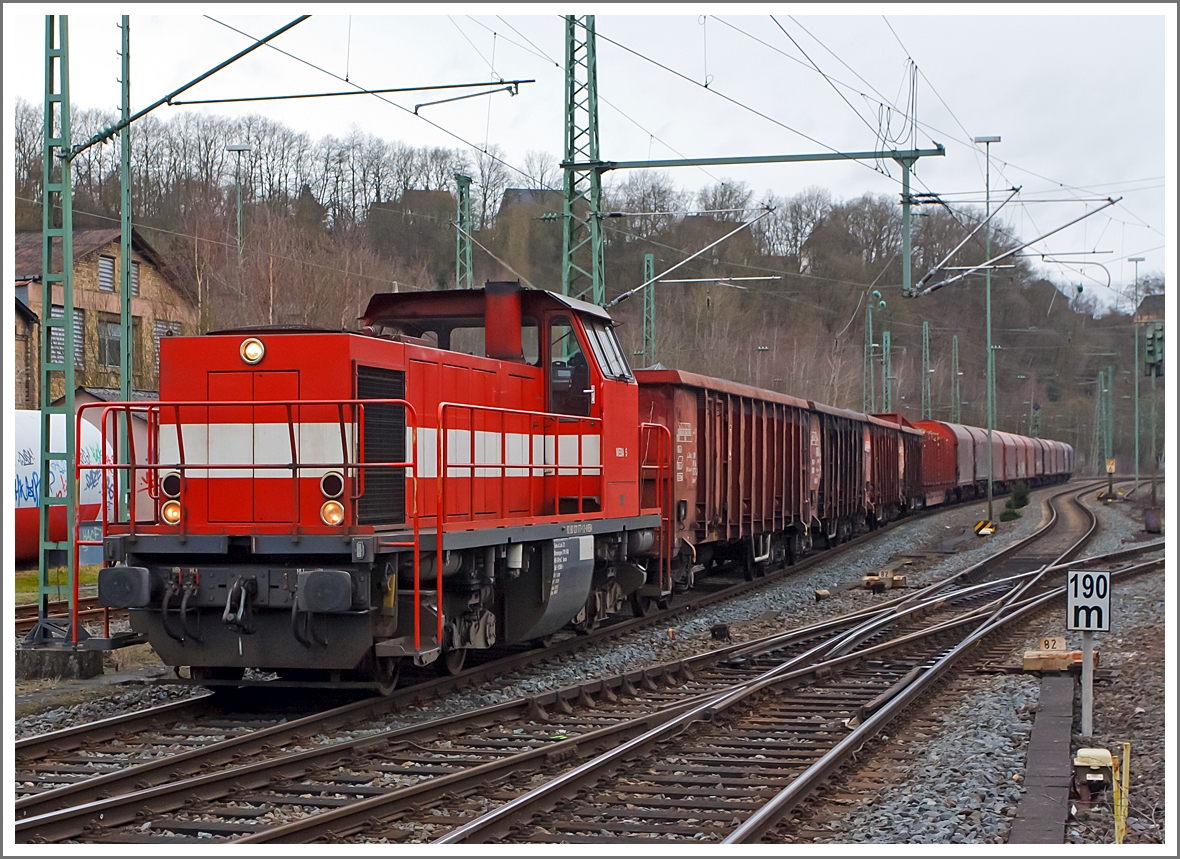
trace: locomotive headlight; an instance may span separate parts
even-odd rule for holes
[[[242,358],[247,364],[254,365],[259,363],[265,355],[265,348],[261,341],[256,338],[248,338],[240,345],[240,354]]]
[[[175,472],[170,472],[163,475],[160,485],[164,495],[169,498],[175,498],[180,495],[181,481],[179,473]]]
[[[320,487],[323,495],[327,498],[331,499],[339,497],[342,493],[344,488],[344,480],[343,475],[338,472],[331,471],[324,474],[320,481]]]
[[[161,507],[161,515],[165,522],[171,525],[176,525],[180,522],[181,516],[181,507],[179,502],[175,500],[169,500]]]
[[[344,521],[344,507],[339,501],[333,500],[329,500],[322,505],[320,513],[322,521],[327,525],[332,526],[338,526]]]

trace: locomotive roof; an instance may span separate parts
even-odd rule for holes
[[[363,314],[365,324],[379,323],[386,320],[411,318],[462,317],[484,316],[485,300],[485,288],[374,294]],[[602,307],[588,302],[540,289],[520,288],[522,307],[527,314],[530,308],[542,308],[548,305],[563,306],[573,311],[611,321],[611,317]]]

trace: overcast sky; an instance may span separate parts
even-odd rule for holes
[[[1035,246],[1069,263],[1046,263],[1042,270],[1060,284],[1081,284],[1108,303],[1106,267],[1116,290],[1134,280],[1128,257],[1143,256],[1139,274],[1173,272],[1175,191],[1175,8],[1170,5],[1097,6],[1075,15],[1078,6],[830,6],[700,4],[692,15],[674,14],[669,6],[596,5],[602,158],[612,160],[877,150],[888,104],[892,134],[902,131],[910,100],[910,63],[916,64],[917,147],[945,144],[947,156],[920,160],[913,189],[937,192],[949,201],[984,201],[984,147],[971,145],[974,136],[1002,136],[991,148],[993,201],[1018,184],[1022,205],[1009,204],[1004,221],[1016,235],[1028,241],[1098,206],[1094,199],[1122,196],[1122,202]],[[373,96],[158,109],[161,120],[191,109],[230,115],[260,113],[317,137],[356,129],[411,144],[471,148],[497,143],[518,167],[531,148],[562,156],[564,27],[558,6],[471,5],[309,6],[312,16],[272,43],[292,56],[264,47],[190,90],[182,99],[347,90],[342,78],[369,89],[506,79],[536,79],[515,97],[502,93],[428,107],[413,115],[414,104],[455,93],[388,95],[403,110]],[[70,11],[71,99],[78,106],[118,109],[118,14],[131,14],[132,109],[145,106],[247,46],[249,38],[269,34],[304,10],[275,15],[276,6],[4,5],[6,141],[11,140],[12,102],[18,96],[40,104],[43,92],[44,13]],[[756,194],[788,196],[813,185],[828,188],[837,199],[900,192],[899,166],[844,162],[678,169],[671,174],[682,187],[694,190],[718,180],[744,181]]]

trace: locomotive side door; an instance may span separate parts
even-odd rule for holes
[[[601,512],[609,516],[637,514],[639,509],[638,485],[638,389],[608,321],[584,316],[576,320],[572,313],[557,311],[548,315],[547,329],[548,393],[547,410],[554,413],[601,419],[600,431],[585,434],[580,445],[582,466],[599,466],[599,472],[586,471],[583,496],[594,486],[596,509],[590,510],[584,498],[583,512]],[[559,465],[578,461],[577,443],[571,439],[563,441],[558,437],[556,460],[548,459],[552,442],[546,441],[547,462]],[[558,467],[561,499],[567,498],[572,484]],[[568,502],[559,500],[557,512],[574,512]]]
[[[581,319],[588,343],[598,369],[598,391],[592,397],[598,400],[598,416],[602,418],[602,450],[606,489],[604,512],[609,516],[633,516],[639,513],[639,467],[643,457],[639,447],[638,387],[609,320],[585,314]]]
[[[534,444],[542,444],[545,466],[544,511],[561,514],[576,513],[580,496],[582,512],[600,512],[602,504],[600,467],[596,472],[592,467],[601,465],[601,440],[600,433],[583,430],[579,442],[579,421],[559,419],[545,427],[543,441],[534,440]],[[596,397],[601,381],[587,354],[581,334],[574,324],[572,313],[563,311],[548,314],[546,328],[548,345],[545,351],[548,381],[546,410],[551,413],[576,417],[601,417],[601,406]],[[575,467],[579,462],[583,468],[581,479]]]

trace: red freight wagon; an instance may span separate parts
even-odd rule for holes
[[[1038,480],[1045,474],[1045,454],[1047,447],[1045,440],[1038,438],[1034,438],[1030,440],[1032,444],[1033,474]]]
[[[953,490],[955,483],[955,458],[953,442],[948,442],[937,432],[928,432],[914,425],[899,413],[876,414],[874,417],[894,423],[900,428],[904,457],[903,493],[907,509],[915,509],[922,506],[940,504],[946,500],[946,490]]]
[[[1061,473],[1064,469],[1064,460],[1062,443],[1054,440],[1046,440],[1047,447],[1046,456],[1046,473],[1051,476],[1055,476]]]
[[[927,452],[929,452],[929,470],[923,473],[927,493],[926,504],[939,504],[934,499],[940,489],[944,492],[943,501],[961,500],[974,494],[975,480],[975,447],[965,426],[938,420],[919,420],[916,425],[921,430],[925,431],[927,440],[938,439],[937,447],[931,442],[923,448],[923,468],[927,463]]]
[[[674,370],[636,370],[639,387],[639,414],[643,420],[666,425],[672,434],[673,506],[676,538],[673,580],[677,588],[691,587],[693,564],[708,566],[715,560],[734,559],[744,563],[752,574],[760,563],[792,560],[804,551],[808,526],[817,501],[820,474],[811,467],[811,448],[819,444],[818,426],[813,441],[812,420],[806,401],[730,381]]]
[[[972,437],[975,454],[975,482],[980,485],[985,485],[988,478],[988,431],[984,428],[966,426],[967,430]],[[1003,442],[994,429],[992,435],[992,482],[1004,482],[1004,451]]]
[[[993,430],[993,438],[999,438],[1003,453],[1003,467],[1001,471],[1001,479],[1007,483],[1014,481],[1017,477],[1019,453],[1018,445],[1015,435],[1003,431]]]

